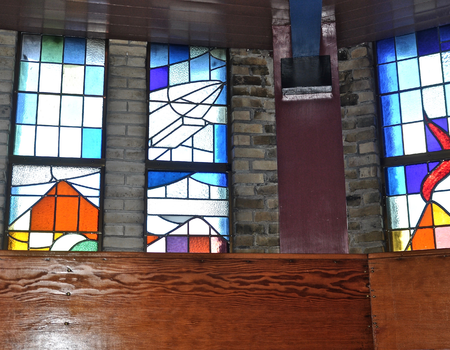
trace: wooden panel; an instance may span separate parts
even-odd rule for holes
[[[280,217],[280,247],[282,253],[348,253],[348,243],[344,170],[338,69],[335,23],[328,20],[322,24],[322,35],[320,55],[329,55],[331,62],[332,84],[333,98],[325,99],[314,99],[299,101],[286,101],[282,100],[281,77],[281,58],[292,57],[288,26],[274,26],[274,70],[277,136],[277,160],[279,184],[278,188]]]
[[[231,255],[112,253],[58,253],[52,254],[0,252],[0,309],[2,349],[197,349],[272,349],[369,349],[373,347],[370,325],[370,303],[367,297],[368,272],[366,256]]]
[[[434,250],[399,253],[369,255],[372,312],[373,324],[375,349],[448,349],[450,342],[449,322],[450,308],[450,280],[448,276],[450,269],[450,250]]]

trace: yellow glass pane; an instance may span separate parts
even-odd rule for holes
[[[440,206],[436,204],[433,204],[433,210],[434,224],[438,226],[443,225],[449,225],[450,223],[450,217],[448,213]]]
[[[54,238],[52,239],[56,240],[57,239],[63,235],[63,233],[54,233]]]
[[[48,251],[51,249],[48,247],[46,248],[31,248],[28,250],[33,251]]]
[[[28,250],[28,245],[29,233],[27,232],[10,232],[9,235],[11,236],[8,240],[8,250]]]
[[[409,241],[410,237],[410,235],[409,230],[405,230],[401,231],[393,231],[391,234],[392,247],[393,251],[404,251]],[[407,250],[411,250],[410,246]]]

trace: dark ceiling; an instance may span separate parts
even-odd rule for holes
[[[147,41],[179,43],[187,43],[210,46],[271,49],[272,45],[271,26],[289,24],[289,0],[20,0],[12,1],[0,0],[1,9],[0,18],[1,28],[5,29],[54,34]],[[450,0],[323,0],[323,6],[335,6],[336,11],[338,46],[342,47],[440,25],[450,23]]]

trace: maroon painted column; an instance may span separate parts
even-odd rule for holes
[[[280,245],[282,253],[348,253],[348,241],[346,211],[346,201],[339,87],[336,33],[333,11],[331,16],[322,18],[322,33],[320,55],[330,55],[332,75],[332,99],[316,99],[314,94],[308,95],[308,99],[283,101],[281,82],[281,58],[292,57],[291,49],[290,26],[273,26],[274,67],[278,161],[280,221]]]

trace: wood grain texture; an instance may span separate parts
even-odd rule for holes
[[[323,255],[212,255],[117,253],[88,254],[84,253],[52,254],[0,252],[0,310],[2,349],[238,349],[373,349],[368,292],[367,256]]]
[[[450,349],[450,280],[448,276],[450,269],[450,250],[432,250],[423,251],[369,255],[372,312],[375,349]]]

